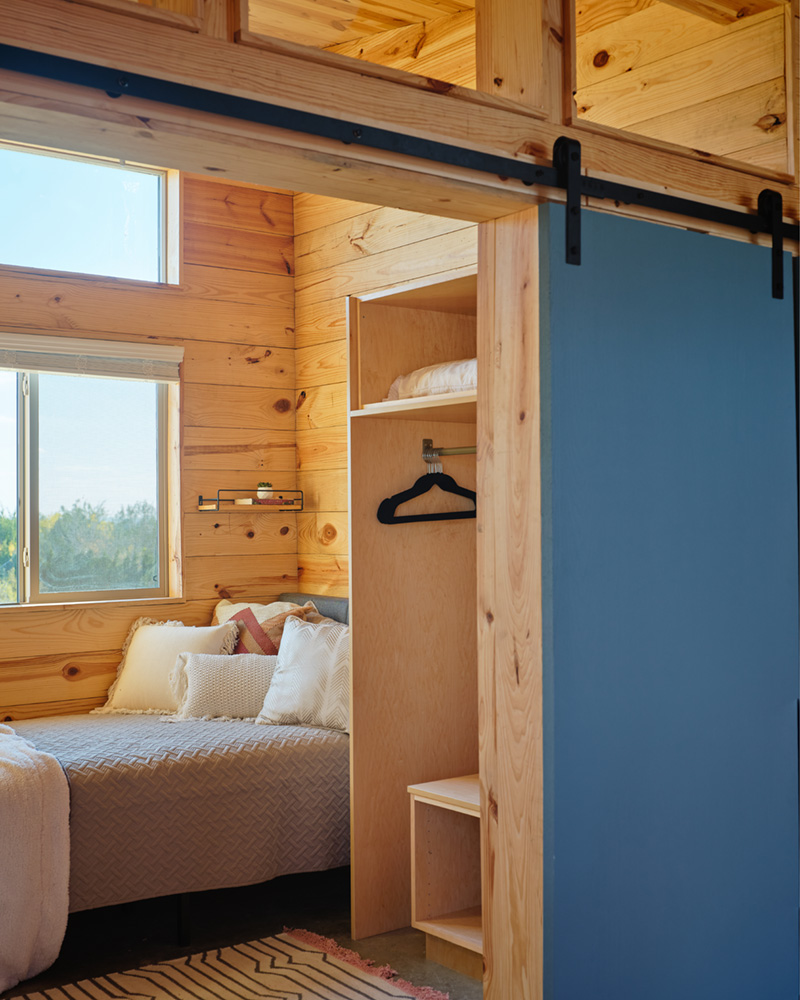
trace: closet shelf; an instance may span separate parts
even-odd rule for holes
[[[476,422],[477,390],[399,400],[385,401],[365,404],[362,409],[351,411],[351,417],[360,419],[366,417],[379,417],[393,419],[433,420],[462,423]]]
[[[456,912],[411,922],[415,928],[442,940],[450,942],[468,950],[481,954],[483,949],[482,920],[481,906],[475,906]]]

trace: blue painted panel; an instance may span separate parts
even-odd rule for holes
[[[545,593],[545,975],[547,1000],[794,1000],[798,995],[798,789],[796,715],[798,691],[798,563],[792,303],[771,300],[769,250],[613,217],[584,213],[582,267],[564,265],[563,209],[555,206],[542,213]]]

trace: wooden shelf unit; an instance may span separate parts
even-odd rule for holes
[[[477,609],[476,520],[454,519],[387,525],[377,520],[379,502],[409,487],[428,470],[422,458],[422,438],[432,438],[436,447],[475,446],[477,392],[382,402],[395,378],[424,366],[476,356],[476,301],[474,276],[452,280],[390,291],[367,299],[349,299],[350,347],[350,538],[352,658],[351,807],[352,936],[356,939],[410,925],[412,916],[411,832],[408,821],[408,786],[478,770]],[[475,906],[480,900],[479,855],[475,858],[478,893],[423,917],[452,925],[452,934],[441,928],[433,940],[460,949],[465,926],[473,926],[471,959],[479,952],[475,915],[454,913]],[[463,508],[463,499],[435,489],[403,506],[408,514]],[[476,489],[475,455],[444,456],[443,469],[467,489]],[[452,825],[465,821],[477,837],[476,816],[420,803],[419,810],[430,809]]]
[[[479,778],[474,775],[408,786],[411,803],[412,926],[432,936],[482,956],[483,945],[481,907]]]

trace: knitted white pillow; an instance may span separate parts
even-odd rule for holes
[[[270,685],[278,657],[252,653],[227,655],[214,655],[186,652],[178,654],[171,678],[172,689],[178,703],[177,719],[197,718],[210,719],[254,719],[259,714]]]
[[[274,675],[256,724],[300,724],[349,731],[350,665],[349,626],[334,622],[309,623],[294,617],[286,621]]]
[[[117,677],[110,689],[105,706],[94,711],[110,714],[168,714],[177,711],[177,702],[170,685],[170,676],[178,654],[184,651],[219,654],[231,654],[238,640],[238,626],[233,622],[217,626],[199,627],[185,626],[179,621],[160,622],[146,618],[139,618],[133,623],[123,648],[123,657],[118,669]]]

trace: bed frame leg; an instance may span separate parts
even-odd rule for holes
[[[181,893],[176,896],[177,904],[176,921],[176,930],[177,942],[179,946],[190,946],[192,937],[191,916],[191,911],[188,893]]]

